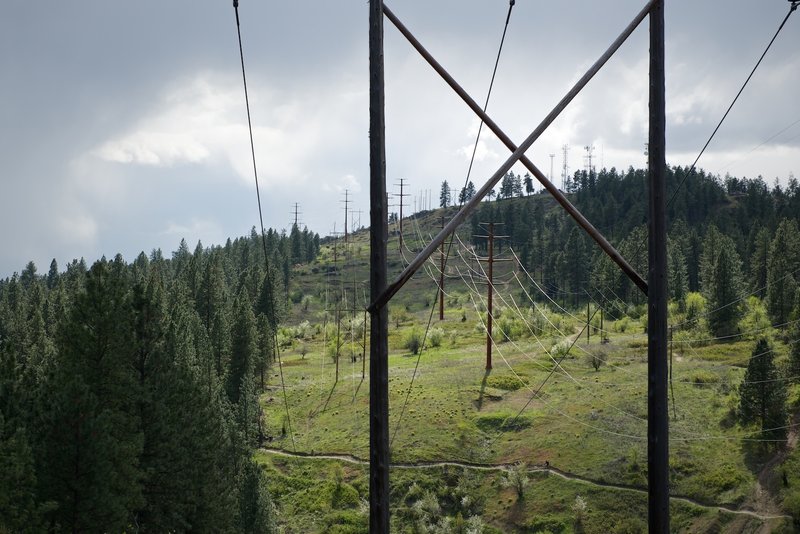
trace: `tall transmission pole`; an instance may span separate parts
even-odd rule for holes
[[[303,214],[299,211],[299,203],[295,202],[294,205],[294,209],[292,210],[293,220],[293,225],[299,228],[300,224],[302,224],[300,220],[299,221],[299,216]]]
[[[401,178],[399,184],[394,185],[399,185],[400,189],[400,193],[394,195],[399,197],[399,217],[398,221],[399,227],[399,249],[402,250],[403,244],[403,216],[404,198],[411,195],[407,193],[404,193],[405,179]]]
[[[549,154],[551,164],[550,167],[550,174],[549,178],[551,182],[553,182],[554,168],[554,162],[555,154]]]
[[[348,238],[348,217],[349,195],[349,190],[345,189],[344,194],[345,198],[342,202],[344,203],[344,240],[346,245]]]
[[[566,192],[567,187],[569,179],[569,168],[568,163],[569,147],[568,143],[562,146],[563,161],[562,180],[562,191]]]
[[[596,148],[592,145],[587,145],[583,147],[586,152],[585,161],[586,166],[585,168],[587,176],[591,174],[593,170],[592,160],[593,158],[593,153]]]

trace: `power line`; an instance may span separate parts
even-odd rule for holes
[[[240,25],[240,20],[238,8],[238,0],[233,0],[233,5],[235,12],[239,50],[247,115],[248,127],[258,207],[259,219],[261,231],[265,265],[268,283],[271,283],[270,271],[270,265],[268,256],[265,227],[264,227],[256,160],[254,145],[253,133],[244,59]],[[279,368],[288,429],[289,429],[293,448],[296,452],[296,446],[290,417],[279,345],[277,339],[277,332],[273,330],[272,334],[274,351],[278,359]],[[270,314],[274,317],[274,303],[270,300],[269,304],[270,310]]]
[[[667,203],[667,206],[671,205],[677,194],[690,175],[692,175],[698,162],[734,106],[761,63],[785,25],[791,15],[797,8],[800,2],[792,0],[790,9],[749,75],[722,117],[691,166],[689,170],[678,185]]]
[[[509,0],[509,6],[498,51],[493,69],[488,91],[484,106],[484,113],[488,107],[500,59],[511,16],[512,10],[515,4],[515,0]],[[433,319],[433,307],[432,307],[426,328],[422,343],[409,387],[401,409],[400,416],[391,440],[393,442],[395,436],[402,423],[402,420],[409,397],[417,372],[420,359]],[[468,184],[484,121],[481,119],[464,185],[465,190]],[[442,262],[442,270],[444,270],[449,256],[453,241],[451,240],[446,253]],[[402,249],[402,232],[401,234],[401,251]]]

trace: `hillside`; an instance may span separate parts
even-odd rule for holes
[[[307,532],[365,532],[367,523],[368,391],[368,232],[362,229],[340,239],[325,239],[297,226],[288,233],[270,230],[191,251],[184,241],[168,258],[159,250],[127,260],[72,261],[62,270],[54,260],[45,275],[32,263],[0,284],[0,531],[40,530],[181,531],[200,525],[211,530]],[[436,253],[390,303],[390,412],[392,459],[392,522],[397,532],[643,532],[646,527],[646,307],[642,298],[544,194],[488,201],[453,240],[444,274],[444,317],[439,319],[438,293],[441,259]],[[673,219],[670,228],[671,479],[673,528],[681,532],[792,532],[800,516],[800,452],[796,449],[800,391],[800,236],[794,211],[798,188],[763,190],[757,181],[715,180],[701,175],[690,194],[708,201]],[[639,170],[626,173],[604,172],[602,187],[577,175],[570,196],[588,212],[606,205],[626,207],[607,235],[642,273],[645,235],[640,218],[643,193]],[[404,220],[402,246],[397,224],[390,227],[390,277],[397,275],[454,211],[453,207],[416,214]],[[487,371],[487,225],[494,222],[492,369]]]
[[[390,308],[390,416],[391,420],[393,520],[400,531],[468,531],[480,523],[484,531],[577,532],[637,532],[646,530],[646,310],[634,299],[627,303],[614,288],[598,283],[584,294],[543,282],[541,274],[513,260],[495,264],[493,370],[485,371],[485,264],[473,256],[474,249],[483,255],[482,244],[467,227],[453,246],[446,272],[445,320],[439,321],[437,301],[438,255],[395,297]],[[364,315],[368,269],[368,233],[351,234],[349,242],[324,242],[316,261],[298,268],[292,286],[295,303],[282,334],[282,371],[289,417],[283,403],[280,373],[273,374],[268,395],[263,400],[272,439],[258,456],[269,474],[271,492],[292,520],[283,524],[286,531],[361,531],[365,526],[366,468],[368,453],[368,361],[364,361]],[[733,334],[715,335],[716,312],[702,294],[685,289],[683,298],[670,305],[670,323],[677,326],[673,340],[671,457],[674,528],[682,532],[791,532],[799,484],[794,425],[775,436],[740,422],[740,388],[750,362],[765,355],[753,355],[757,338],[770,339],[769,359],[783,373],[789,412],[800,410],[800,389],[789,369],[798,336],[796,322],[772,329],[764,303],[754,296],[738,309]],[[390,267],[395,275],[439,226],[444,210],[435,210],[406,221],[403,251],[395,231],[389,239]],[[488,213],[539,212],[542,220],[556,220],[560,215],[546,196],[485,202],[480,217]],[[514,260],[514,237],[496,247],[497,259]],[[705,218],[712,222],[737,201],[724,195],[718,207]],[[588,260],[584,276],[594,276],[602,261]],[[414,354],[414,345],[422,341],[430,317],[432,322],[420,354]],[[586,339],[587,303],[592,326]]]

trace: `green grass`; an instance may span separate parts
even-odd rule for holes
[[[485,463],[527,462],[530,466],[548,465],[598,482],[646,488],[647,340],[641,320],[627,320],[625,326],[611,324],[610,343],[601,345],[595,333],[587,344],[585,333],[557,368],[546,351],[571,344],[571,339],[548,329],[538,338],[516,324],[512,341],[500,342],[493,350],[493,370],[486,372],[485,339],[476,309],[462,289],[451,287],[443,322],[435,313],[433,326],[442,330],[440,345],[414,356],[403,346],[405,337],[414,328],[423,333],[436,298],[431,280],[421,272],[391,301],[389,339],[390,438],[393,462],[452,460]],[[337,381],[334,363],[324,348],[324,329],[315,327],[324,312],[326,280],[330,294],[348,280],[339,275],[325,275],[333,266],[333,254],[326,245],[317,263],[303,268],[297,283],[301,293],[313,295],[307,309],[291,308],[289,324],[311,321],[309,333],[281,356],[293,436],[281,433],[286,421],[277,368],[271,374],[268,392],[262,397],[268,434],[274,437],[273,446],[309,453],[340,453],[368,459],[369,361],[362,380],[361,346],[345,336]],[[737,506],[753,491],[758,467],[741,441],[750,435],[736,423],[737,391],[754,342],[748,340],[722,344],[676,343],[673,348],[670,424],[671,492],[706,502]],[[476,474],[479,489],[486,497],[480,516],[497,531],[573,531],[572,505],[578,494],[588,499],[591,506],[584,525],[587,532],[635,532],[642,528],[636,517],[646,517],[646,494],[587,486],[537,474],[523,504],[517,504],[512,490],[501,487],[499,474]],[[344,485],[334,486],[331,462],[263,458],[284,518],[304,517],[291,532],[360,532],[363,511],[353,498],[366,499],[366,474],[362,467],[345,466]],[[415,492],[430,491],[447,504],[452,480],[443,471],[392,471],[394,524],[399,533],[419,519],[411,508]],[[741,528],[742,520],[676,503],[672,523],[681,532],[723,532],[732,525]],[[352,240],[347,279],[365,280],[368,275],[365,236],[358,233]],[[800,494],[792,487],[778,492],[787,509],[800,511]],[[608,354],[608,364],[595,371],[586,361],[585,352],[598,350]],[[575,320],[550,313],[567,337],[578,333]],[[466,511],[452,505],[445,511],[466,521]],[[775,342],[779,362],[786,358],[786,345]],[[799,462],[796,452],[785,463],[797,473]],[[789,398],[800,407],[800,389],[793,387]],[[705,335],[688,333],[680,339],[702,339]],[[515,290],[500,286],[497,291],[507,297]],[[391,268],[395,275],[403,265],[395,261]],[[340,502],[333,499],[334,487],[339,487]],[[301,343],[308,350],[304,359],[300,353]]]

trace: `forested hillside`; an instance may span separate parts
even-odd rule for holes
[[[319,237],[295,227],[289,237],[270,230],[264,244],[258,233],[208,249],[199,244],[192,253],[184,240],[169,259],[158,250],[127,263],[121,256],[95,261],[89,268],[83,260],[71,262],[62,272],[54,259],[46,275],[39,274],[34,263],[0,283],[0,532],[182,532],[271,532],[274,527],[273,510],[262,472],[251,459],[253,449],[266,438],[258,398],[274,354],[274,333],[283,312],[291,264],[310,261],[318,253]],[[270,270],[265,269],[264,245],[269,254]]]
[[[0,282],[0,531],[213,532],[363,532],[368,483],[362,466],[341,467],[337,458],[367,458],[367,332],[363,306],[367,301],[368,241],[364,233],[352,234],[347,244],[294,227],[288,234],[271,230],[192,251],[184,240],[168,258],[159,250],[126,259],[76,260],[41,273],[33,263]],[[424,337],[434,301],[434,282],[421,272],[391,304],[390,354],[393,416],[393,460],[432,467],[431,462],[482,463],[487,471],[393,472],[392,520],[401,532],[488,532],[527,530],[638,532],[633,510],[645,510],[645,483],[644,441],[634,439],[644,430],[645,302],[638,291],[546,194],[533,194],[524,177],[508,174],[495,200],[484,202],[460,234],[448,267],[445,318]],[[717,178],[670,169],[669,241],[670,313],[676,355],[672,428],[677,438],[672,459],[674,492],[688,498],[674,510],[685,531],[735,531],[741,521],[800,517],[800,455],[789,447],[800,407],[800,229],[800,188],[793,178],[787,188],[769,187],[760,179]],[[570,198],[643,275],[647,275],[646,172],[575,173],[567,189]],[[510,260],[497,269],[494,344],[503,361],[490,373],[484,370],[485,326],[484,282],[477,255],[486,248],[485,222],[498,222],[495,255]],[[398,272],[454,208],[410,216],[402,246],[392,225],[390,268]],[[770,505],[739,516],[739,507],[752,507],[752,486],[763,478],[772,481]],[[532,387],[558,371],[541,396]],[[711,437],[734,446],[708,447]],[[307,462],[328,462],[322,472]],[[280,346],[284,366],[274,364]],[[574,486],[585,479],[597,487]]]
[[[715,178],[702,172],[687,174],[687,168],[673,168],[668,171],[669,279],[671,297],[678,302],[689,292],[702,292],[712,309],[750,292],[767,299],[771,319],[778,324],[786,321],[795,301],[797,272],[800,268],[800,233],[797,226],[800,213],[800,188],[796,179],[791,178],[787,187],[768,187],[762,179]],[[485,202],[471,220],[471,240],[477,248],[484,250],[487,240],[475,236],[486,233],[478,226],[482,222],[502,223],[497,232],[509,237],[498,241],[498,246],[510,245],[526,269],[533,273],[553,297],[575,306],[590,300],[618,300],[624,302],[643,302],[639,292],[546,193],[523,197],[521,183],[528,180],[512,173],[504,177],[496,202]],[[584,171],[575,173],[567,188],[571,200],[594,225],[611,241],[642,276],[647,274],[647,194],[646,171],[630,169],[622,174],[614,169],[588,174]]]

